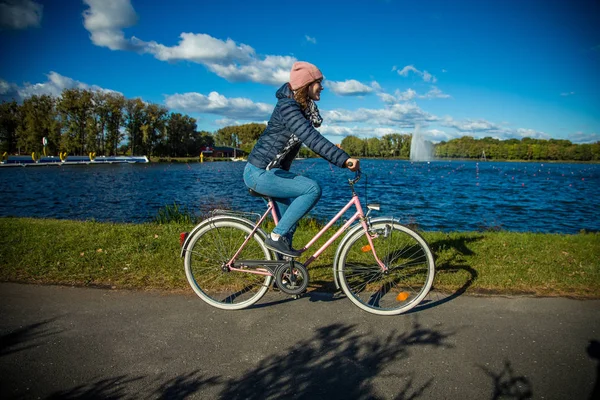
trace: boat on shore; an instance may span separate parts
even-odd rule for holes
[[[44,166],[85,165],[110,164],[128,163],[130,164],[141,163],[148,163],[149,159],[145,156],[102,156],[90,158],[89,156],[68,156],[63,159],[59,157],[51,156],[42,157],[35,161],[32,156],[9,156],[0,163],[0,167],[31,166]]]

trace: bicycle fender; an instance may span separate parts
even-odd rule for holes
[[[337,290],[341,289],[340,288],[337,271],[337,266],[339,262],[340,253],[345,244],[356,231],[362,230],[362,225],[359,223],[350,228],[350,229],[343,238],[340,243],[337,247],[333,263],[332,270],[334,277],[334,282]],[[392,217],[387,217],[383,216],[381,217],[373,218],[369,220],[371,224],[385,221],[385,222],[389,221],[396,225],[401,225],[400,221]]]
[[[255,227],[255,223],[251,222],[251,221],[241,217],[232,216],[228,215],[216,215],[218,216],[211,217],[203,221],[194,227],[189,233],[181,249],[180,258],[184,257],[189,243],[194,234],[201,229],[217,220],[229,220],[237,222],[243,224],[252,229]],[[266,239],[266,233],[259,227],[256,232],[262,239]]]

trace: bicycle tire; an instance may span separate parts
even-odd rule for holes
[[[388,267],[389,273],[385,275],[373,256],[364,230],[357,230],[343,243],[336,269],[341,288],[349,299],[360,308],[368,312],[379,315],[398,315],[406,312],[420,303],[428,293],[432,285],[435,272],[435,264],[433,255],[426,241],[417,233],[393,220],[380,219],[371,224],[371,232],[378,233],[372,240],[379,259]]]
[[[252,231],[252,224],[249,220],[247,224],[231,219],[219,218],[208,222],[194,233],[187,244],[184,259],[184,263],[187,280],[194,291],[201,299],[210,305],[225,310],[236,310],[246,308],[254,304],[263,297],[274,277],[235,271],[225,271],[224,266],[239,249],[245,239]],[[272,260],[272,252],[264,245],[264,239],[257,232],[238,256],[238,259],[267,260]]]

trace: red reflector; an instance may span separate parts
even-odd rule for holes
[[[189,233],[187,232],[182,232],[179,237],[180,247],[182,247]]]

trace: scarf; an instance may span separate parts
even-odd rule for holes
[[[320,127],[323,121],[323,119],[320,114],[318,108],[316,104],[312,99],[308,99],[307,106],[303,111],[303,113],[310,122],[316,128]]]

